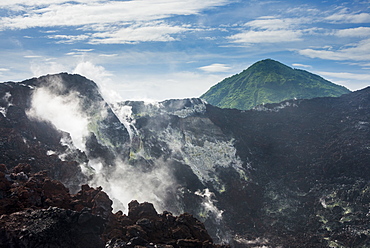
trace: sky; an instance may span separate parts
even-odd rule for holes
[[[59,0],[0,0],[0,82],[13,81],[22,81],[29,78],[62,72],[77,73],[95,81],[108,101],[135,100],[148,100],[159,101],[167,99],[198,97],[223,79],[239,73],[257,61],[269,58],[279,61],[291,67],[309,71],[354,91],[367,87],[370,83],[370,0],[287,1],[226,0],[79,0],[72,1]]]

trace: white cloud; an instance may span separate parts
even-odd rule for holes
[[[227,4],[230,0],[206,0],[202,1],[194,0],[143,0],[121,1],[79,1],[75,4],[63,3],[67,1],[59,1],[55,0],[48,4],[44,0],[45,7],[37,8],[28,7],[25,14],[12,16],[2,18],[0,24],[5,28],[15,28],[22,29],[36,27],[73,26],[78,26],[94,24],[114,24],[122,22],[151,21],[170,17],[176,15],[191,15],[198,14],[206,9]],[[37,1],[33,1],[33,4],[27,4],[30,6],[35,5],[39,5]],[[3,6],[9,6],[10,4],[3,4]],[[21,2],[23,3],[26,1],[19,1],[15,3]]]
[[[289,15],[299,16],[303,16],[308,14],[312,16],[318,15],[318,14],[322,13],[322,10],[319,9],[312,6],[306,5],[299,5],[301,6],[292,7],[287,9],[286,12],[287,13],[291,14]]]
[[[346,11],[342,11],[339,13],[337,13],[327,17],[325,19],[331,22],[338,23],[369,23],[370,21],[370,14],[368,13],[342,13]]]
[[[349,62],[345,63],[345,64],[357,66],[364,67],[370,67],[370,62],[354,62],[356,63],[350,62],[352,63]]]
[[[264,30],[262,31],[247,31],[230,36],[228,39],[235,43],[244,43],[248,44],[259,43],[273,43],[290,42],[303,40],[301,39],[302,32],[297,30],[298,31],[292,30]]]
[[[42,58],[42,56],[36,55],[25,55],[24,58],[32,58],[30,59],[37,58]]]
[[[96,65],[89,61],[86,61],[78,63],[73,72],[74,73],[82,75],[89,79],[94,81],[99,87],[101,93],[106,101],[112,103],[123,100],[123,99],[114,89],[114,83],[111,78],[112,74],[106,70],[103,66]]]
[[[47,38],[59,40],[57,43],[72,43],[89,40],[90,44],[119,44],[140,42],[157,41],[163,42],[177,40],[171,35],[191,30],[191,27],[165,24],[163,19],[179,15],[196,15],[207,9],[227,4],[231,0],[206,0],[202,1],[194,0],[157,0],[103,1],[66,1],[60,0],[48,1],[44,0],[38,1],[32,1],[16,0],[13,2],[9,1],[1,2],[0,7],[7,9],[13,8],[21,4],[25,7],[20,11],[4,17],[0,18],[0,30],[13,29],[24,29],[42,27],[42,28],[61,27],[77,27],[82,33],[78,35],[64,34],[59,30],[60,34],[56,34],[47,36]]]
[[[86,35],[49,35],[48,38],[60,40],[56,43],[73,43],[78,41],[82,41],[87,39],[90,37]]]
[[[11,69],[5,68],[0,68],[0,72],[5,72],[10,70]]]
[[[359,74],[343,72],[331,72],[319,71],[318,74],[326,76],[338,78],[343,79],[352,79],[356,80],[369,81],[369,85],[370,83],[370,74]]]
[[[56,33],[59,31],[55,30],[41,30],[38,32],[43,33],[48,33],[46,34]]]
[[[254,20],[246,23],[242,25],[248,29],[228,37],[228,39],[235,43],[253,44],[258,43],[278,43],[285,42],[302,41],[302,35],[306,33],[313,33],[318,29],[304,29],[302,26],[303,23],[311,21],[307,17],[295,18],[280,18],[272,16],[264,16]]]
[[[370,56],[370,39],[365,39],[356,44],[353,44],[351,47],[339,49],[335,51],[329,50],[324,50],[304,49],[299,51],[299,54],[312,58],[318,58],[332,60],[347,60],[364,61],[369,60]]]
[[[370,27],[356,27],[358,28],[354,28],[338,30],[335,34],[336,36],[343,37],[366,37],[370,36]]]
[[[89,52],[94,51],[94,49],[71,49],[78,52]]]
[[[171,26],[167,24],[163,23],[152,23],[150,24],[136,25],[136,24],[129,27],[124,28],[111,32],[96,33],[91,40],[90,43],[95,44],[120,44],[141,42],[156,41],[172,41],[176,39],[170,35],[187,31],[188,29],[183,27],[177,26]]]
[[[244,25],[255,29],[276,30],[282,30],[291,29],[301,24],[305,19],[303,18],[277,18],[269,16],[265,16],[267,17],[261,17],[258,19],[249,22]]]
[[[84,56],[84,53],[78,52],[69,52],[65,54],[65,55],[77,57]]]
[[[310,65],[306,65],[297,63],[293,63],[295,64],[292,64],[292,66],[296,67],[311,68],[313,67]]]
[[[341,8],[334,14],[328,16],[327,12],[321,10],[321,14],[317,9],[310,9],[308,5],[304,7],[292,8],[288,9],[284,12],[280,12],[276,15],[262,16],[254,20],[247,22],[242,26],[246,29],[234,35],[228,37],[229,40],[234,43],[248,44],[265,43],[277,43],[295,41],[302,41],[307,39],[307,43],[315,43],[315,39],[311,36],[317,36],[321,37],[330,35],[334,35],[340,37],[366,37],[370,36],[370,27],[356,27],[339,30],[331,30],[330,28],[322,26],[323,23],[353,23],[370,22],[370,13],[349,13],[349,9]]]
[[[118,56],[118,54],[99,54],[100,57],[114,57]]]
[[[355,73],[341,72],[336,72],[318,71],[313,72],[316,73],[325,77],[330,81],[340,85],[342,85],[353,91],[354,90],[358,90],[370,86],[370,75],[368,74]]]
[[[2,0],[0,3],[0,7],[6,7],[19,5],[36,6],[40,6],[54,4],[59,4],[67,2],[70,2],[67,0]],[[74,2],[82,3],[97,2],[100,0],[75,0]]]
[[[225,72],[230,70],[232,68],[230,67],[225,64],[221,64],[215,63],[216,64],[212,64],[207,66],[199,67],[198,69],[202,70],[206,72],[212,72],[210,73],[217,72]]]
[[[83,57],[89,55],[90,52],[94,51],[94,49],[72,49],[71,52],[66,53],[64,54],[68,56],[79,57]]]

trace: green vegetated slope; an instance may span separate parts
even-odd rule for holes
[[[234,108],[244,110],[250,109],[260,104],[271,103],[277,103],[285,100],[297,98],[298,99],[309,99],[317,97],[336,97],[350,92],[347,88],[335,84],[319,76],[306,71],[289,67],[277,61],[267,59],[255,63],[247,69],[240,73],[225,79],[216,85],[212,87],[204,94],[200,98],[204,99],[210,104],[223,108]]]

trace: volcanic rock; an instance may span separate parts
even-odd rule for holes
[[[87,185],[82,185],[80,190],[77,194],[71,195],[68,190],[61,182],[48,178],[45,172],[33,174],[30,166],[26,164],[20,164],[10,171],[7,170],[5,165],[0,165],[0,247],[14,247],[25,248],[62,247],[93,248],[105,247],[132,247],[136,246],[153,247],[155,243],[159,247],[165,247],[169,245],[173,247],[222,247],[213,244],[212,240],[202,223],[189,214],[183,214],[177,217],[168,212],[159,215],[151,203],[139,203],[133,200],[129,205],[128,217],[121,212],[112,213],[112,202],[100,186],[95,189]]]
[[[101,188],[92,188],[85,184],[95,177],[91,182],[101,182],[106,190],[118,185],[138,192],[145,189],[155,205],[176,213],[188,212],[205,224],[214,241],[232,242],[237,247],[370,247],[369,209],[370,205],[370,145],[370,88],[335,97],[325,97],[306,100],[289,100],[275,104],[264,104],[247,111],[217,108],[199,99],[167,100],[159,103],[123,102],[112,107],[103,101],[95,84],[81,76],[62,73],[33,79],[18,83],[11,82],[0,84],[0,162],[7,166],[0,166],[0,212],[8,215],[30,208],[35,210],[53,207],[64,208],[79,212],[83,211],[98,215],[107,223],[101,238],[105,241],[118,244],[149,243],[175,246],[180,243],[188,246],[209,238],[193,231],[204,229],[191,219],[184,221],[194,225],[190,228],[170,213],[157,214],[149,204],[135,210],[141,203],[132,203],[130,217],[120,212],[111,215],[111,202]],[[71,135],[60,130],[49,121],[35,118],[27,114],[33,106],[33,97],[40,88],[52,90],[55,98],[73,95],[78,96],[83,114],[88,117],[90,134],[86,138],[85,151],[74,148]],[[59,180],[69,188],[69,192],[53,180]],[[79,219],[82,223],[89,218],[85,215]],[[161,235],[165,238],[154,243]],[[31,174],[27,165],[31,165]]]
[[[104,220],[90,213],[74,211],[53,207],[47,209],[27,210],[13,213],[9,215],[2,215],[0,221],[0,247],[17,247],[21,248],[42,247],[58,247],[97,248],[104,247],[104,242],[100,239],[100,235],[104,229]]]

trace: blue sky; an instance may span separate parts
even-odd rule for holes
[[[79,73],[95,81],[100,85],[105,96],[110,101],[130,99],[162,100],[172,98],[198,97],[212,86],[224,78],[240,72],[259,60],[269,58],[277,60],[291,67],[307,70],[352,90],[362,89],[370,84],[370,0],[338,1],[299,1],[193,0],[128,0],[124,1],[90,0],[0,0],[0,82],[25,80],[32,77],[61,72]]]

